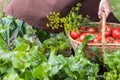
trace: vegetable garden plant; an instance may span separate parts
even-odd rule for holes
[[[89,41],[94,39],[95,37],[94,35],[90,35],[86,36],[82,44],[79,45],[74,54],[73,54],[71,50],[72,48],[71,46],[68,38],[64,32],[62,32],[51,37],[51,36],[53,34],[42,31],[38,31],[35,29],[31,29],[25,30],[27,29],[21,29],[22,27],[21,28],[20,26],[18,30],[16,26],[18,25],[22,25],[23,24],[20,20],[20,22],[14,22],[15,24],[8,25],[1,23],[0,30],[0,76],[0,80],[104,80],[120,80],[120,62],[119,64],[120,58],[120,49],[117,50],[119,51],[113,52],[104,51],[103,59],[100,59],[98,55],[97,54],[97,49],[95,48],[94,47],[92,51],[96,54],[93,58],[88,58],[84,52],[85,46]],[[66,17],[60,18],[60,14],[58,13],[50,12],[51,15],[46,17],[51,21],[46,25],[50,27],[52,26],[53,29],[56,29],[60,27],[64,27],[65,28],[65,32],[67,33],[73,29],[78,30],[76,26],[87,25],[88,20],[89,21],[88,17],[83,19],[82,15],[77,15],[77,11],[81,5],[77,3],[77,6],[72,9],[70,13]],[[46,39],[41,39],[39,36],[38,32],[41,32],[44,36],[48,36],[47,37],[43,37]],[[19,34],[16,35],[12,34],[14,31],[18,31]],[[20,35],[21,31],[22,30],[23,30],[24,34]],[[10,41],[11,37],[15,37],[11,39],[14,41],[13,42]],[[26,23],[24,27],[28,26]],[[14,19],[15,21],[18,19]],[[46,38],[50,37],[49,39]],[[32,33],[29,32],[33,31],[32,32]],[[12,45],[8,45],[11,44],[12,43]]]

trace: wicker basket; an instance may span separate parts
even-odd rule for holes
[[[120,44],[118,44],[106,43],[105,37],[104,33],[105,35],[105,25],[108,24],[112,25],[112,27],[115,27],[120,26],[120,24],[114,23],[106,22],[106,18],[104,13],[102,20],[99,22],[93,22],[89,24],[93,24],[99,26],[97,27],[102,27],[102,42],[100,43],[95,44],[89,43],[88,42],[85,48],[85,53],[86,53],[88,57],[92,57],[95,55],[91,52],[91,48],[93,47],[97,47],[98,49],[98,55],[101,59],[103,56],[103,49],[110,51],[115,51],[119,48],[117,47],[120,47]],[[71,38],[72,37],[68,35],[69,39],[74,50],[74,52],[77,47],[79,43],[80,44],[81,43]]]

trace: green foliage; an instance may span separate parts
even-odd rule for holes
[[[60,20],[61,18],[60,17],[60,13],[50,12],[50,16],[47,15],[47,18],[49,21],[50,22],[46,24],[47,27],[51,27],[54,31],[54,29],[58,29],[59,27],[63,27],[63,26]]]
[[[64,29],[66,33],[68,33],[72,30],[74,29],[78,29],[78,27],[82,26],[86,26],[88,24],[89,20],[89,16],[86,16],[85,18],[81,15],[83,14],[79,14],[79,10],[81,6],[81,5],[79,2],[74,8],[73,6],[70,12],[67,16],[62,18],[61,21],[64,25]]]
[[[118,78],[118,75],[116,70],[110,70],[109,72],[105,72],[104,75],[106,80],[119,80],[120,78]]]
[[[34,28],[34,30],[32,27],[20,20],[12,17],[11,18],[5,17],[3,18],[1,18],[0,28],[0,32],[2,36],[2,37],[10,49],[13,49],[15,46],[14,40],[18,37],[23,37],[25,35],[34,37],[34,38],[40,42],[42,42],[50,37],[50,33],[49,32],[41,31],[43,30],[38,30]]]
[[[98,69],[98,65],[97,64],[93,64],[84,56],[82,55],[86,55],[82,52],[84,52],[83,49],[86,44],[85,43],[88,43],[86,42],[94,37],[90,35],[87,37],[86,38],[85,42],[79,46],[77,52],[76,50],[75,56],[65,57],[64,56],[60,54],[61,55],[56,55],[57,48],[52,49],[50,53],[50,57],[49,57],[47,62],[43,62],[40,66],[37,67],[33,73],[34,77],[38,78],[40,80],[57,80],[55,79],[59,80],[63,79],[64,80],[89,80],[87,79],[92,80],[96,80],[97,78]]]
[[[120,4],[119,6],[120,1],[118,0],[110,0],[111,4],[112,11],[116,18],[120,21],[120,16],[119,12]]]
[[[109,70],[109,71],[105,73],[106,80],[119,80],[120,78],[119,74],[120,76],[120,62],[119,64],[120,60],[120,48],[118,51],[114,52],[109,52],[105,51],[104,56],[104,62]]]
[[[43,42],[43,44],[38,44],[36,40],[32,39],[33,40],[26,38],[20,38],[20,37],[15,40],[16,46],[12,51],[4,49],[0,50],[0,76],[1,74],[0,79],[3,80],[11,80],[9,79],[16,80],[56,80],[89,80],[95,80],[97,79],[98,65],[96,64],[91,63],[84,55],[85,55],[83,49],[87,42],[89,40],[93,38],[93,36],[91,35],[87,37],[86,38],[85,42],[79,46],[78,50],[74,56],[72,55],[67,56],[69,57],[64,56],[64,53],[62,52],[60,53],[59,51],[65,50],[68,48],[70,48],[68,42],[68,38],[67,40],[66,36],[62,33],[57,35],[55,36],[57,37],[49,39]],[[48,55],[45,55],[49,53],[49,57]],[[2,47],[1,45],[0,47]],[[63,44],[64,43],[66,44]]]
[[[77,29],[79,26],[83,26],[87,25],[89,21],[89,17],[87,15],[84,19],[83,17],[80,13],[79,15],[79,10],[81,6],[81,4],[79,3],[74,7],[73,7],[68,15],[64,17],[60,18],[60,13],[50,12],[50,15],[48,16],[47,17],[49,21],[50,22],[46,24],[47,26],[52,28],[54,30],[55,29],[59,29],[60,27],[64,27],[65,32],[67,33],[73,29]]]
[[[23,39],[19,38],[17,38],[19,39],[15,41],[19,43],[12,51],[4,49],[0,50],[0,75],[1,75],[0,78],[3,80],[11,80],[12,77],[12,80],[34,80],[33,76],[32,75],[33,70],[43,61],[43,62],[47,60],[46,56],[42,54],[41,53],[38,46],[37,47],[38,43],[37,43],[33,45],[32,44],[36,42],[34,41],[26,40],[22,38]],[[22,42],[20,41],[21,39],[22,41]]]
[[[50,38],[50,33],[48,32],[36,29],[35,28],[36,32],[35,33],[38,38],[40,41],[40,42],[44,42],[43,41]]]
[[[43,51],[43,53],[48,53],[45,55],[49,55],[51,53],[49,52],[55,49],[56,50],[56,54],[60,54],[63,53],[63,55],[69,56],[70,54],[71,47],[69,43],[69,39],[67,39],[66,35],[65,37],[63,33],[57,35],[53,38],[48,39],[43,42],[43,47],[41,51]]]
[[[1,24],[0,31],[1,33],[3,38],[9,47],[11,49],[13,45],[11,44],[14,40],[15,38],[19,36],[24,36],[22,35],[26,34],[25,26],[22,25],[24,25],[23,21],[15,19],[16,18],[11,18],[3,17],[5,18],[1,18],[1,21],[0,26]]]
[[[0,50],[4,49],[8,50],[9,48],[3,39],[2,35],[1,34],[0,32],[0,46],[1,44]]]

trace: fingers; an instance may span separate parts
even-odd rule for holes
[[[106,19],[108,17],[111,12],[111,10],[106,10],[105,13],[106,15]]]
[[[101,19],[104,12],[105,12],[106,18],[108,17],[111,12],[111,10],[105,10],[107,11],[99,10],[98,15],[99,18]]]
[[[102,16],[102,10],[99,10],[98,12],[98,16],[101,20]]]
[[[101,20],[103,13],[104,11],[106,15],[106,19],[108,17],[111,12],[110,1],[111,0],[101,0],[99,5],[98,16]]]
[[[98,16],[101,20],[104,10],[102,6],[99,6],[98,15]]]
[[[105,12],[106,18],[108,17],[111,12],[111,10],[102,10],[102,9],[98,11],[98,17],[101,19],[104,12]]]

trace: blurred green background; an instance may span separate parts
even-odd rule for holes
[[[120,21],[120,0],[110,0],[111,2],[111,7],[114,14],[119,21]]]
[[[111,7],[114,14],[119,21],[120,19],[120,0],[110,0],[111,4]],[[3,6],[5,6],[12,0],[1,0],[0,3],[0,12],[4,11],[3,10]],[[1,12],[0,15],[1,16],[2,16]]]

